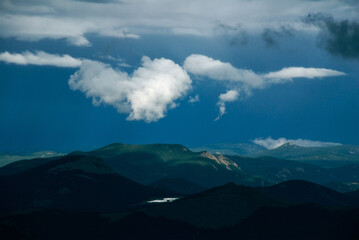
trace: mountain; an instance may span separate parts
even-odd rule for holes
[[[217,228],[223,226],[235,225],[241,221],[264,207],[286,207],[301,204],[315,204],[325,206],[346,207],[348,208],[359,207],[359,204],[354,197],[338,192],[317,184],[305,181],[296,180],[284,182],[270,187],[248,187],[229,183],[219,187],[214,188],[171,202],[147,207],[137,211],[142,211],[151,216],[163,216],[167,218],[182,221],[196,226],[205,227],[213,227]]]
[[[107,164],[118,173],[137,182],[148,185],[163,178],[182,178],[201,186],[207,188],[224,184],[228,182],[234,182],[239,184],[252,185],[257,185],[266,184],[265,179],[251,176],[245,173],[230,159],[222,155],[214,155],[208,152],[193,152],[181,145],[173,144],[130,145],[116,143],[118,144],[112,144],[96,150],[88,152],[74,152],[69,155],[85,155],[97,157],[104,159]]]
[[[169,178],[167,177],[154,182],[154,183],[150,184],[150,186],[156,188],[172,192],[175,192],[183,195],[187,195],[197,193],[202,191],[206,189],[202,186],[198,185],[187,180],[182,178]]]
[[[302,162],[265,157],[255,158],[214,154],[207,152],[193,152],[183,146],[163,144],[139,145],[114,144],[89,152],[73,152],[67,156],[19,161],[0,168],[0,213],[0,239],[195,239],[359,239],[359,192],[340,193],[315,183],[294,179],[312,179],[318,182],[347,183],[354,184],[358,179],[358,164],[332,168],[326,168]],[[132,181],[136,179],[152,186],[148,186]],[[171,202],[163,199],[181,197]],[[279,183],[272,186],[262,186],[271,183]],[[234,183],[247,184],[252,186],[243,186]],[[214,187],[203,191],[201,186],[205,188]]]
[[[226,156],[238,165],[243,171],[249,175],[261,177],[274,184],[290,180],[305,180],[332,187],[336,190],[344,192],[359,189],[359,164],[354,164],[333,168],[324,168],[314,164],[292,160],[287,160],[270,157],[260,157],[254,158],[235,156]]]
[[[319,205],[330,206],[354,206],[359,207],[359,202],[356,202],[355,199],[345,194],[341,193],[335,191],[320,185],[306,181],[298,180],[294,180],[288,181],[272,186],[262,188],[262,191],[272,197],[284,201],[295,204],[310,203],[314,203]]]
[[[160,198],[174,195],[165,191],[141,185],[117,174],[101,159],[89,156],[74,155],[72,156],[66,156],[30,169],[21,173],[0,177],[0,212],[9,212],[29,208],[35,208],[56,209],[80,211],[121,211],[127,209],[133,205],[155,198]]]
[[[258,186],[271,185],[290,180],[306,180],[327,186],[342,192],[353,191],[359,189],[359,164],[354,164],[331,168],[324,168],[314,164],[292,160],[279,159],[271,157],[259,157],[255,158],[231,155],[213,154],[206,152],[193,152],[183,146],[174,144],[156,144],[142,145],[112,144],[102,148],[88,152],[74,152],[68,155],[82,155],[91,156],[103,159],[111,168],[119,174],[144,185],[150,185],[158,181],[158,188],[163,189],[169,189],[185,195],[189,193],[196,193],[189,185],[196,185],[201,187],[200,190],[217,186],[230,182],[251,186]],[[0,175],[8,175],[22,172],[34,167],[56,160],[58,157],[52,158],[43,158],[19,161],[12,163],[0,168]],[[161,179],[167,179],[162,182]],[[181,178],[183,183],[179,182]]]
[[[319,206],[314,204],[304,204],[302,205],[297,205],[286,208],[278,207],[266,207],[261,209],[235,226],[223,228],[216,232],[212,233],[213,239],[233,239],[236,237],[242,239],[251,240],[255,239],[260,240],[274,239],[279,240],[316,240],[321,239],[332,240],[343,239],[352,240],[359,239],[359,209],[328,208]]]
[[[349,145],[344,145],[325,147],[304,147],[298,146],[293,143],[286,143],[280,147],[262,152],[256,155],[258,157],[264,156],[268,156],[276,158],[293,160],[310,162],[315,163],[319,165],[331,166],[344,165],[354,163],[359,163],[359,146]]]
[[[26,159],[27,160],[38,158],[48,158],[61,156],[65,155],[61,153],[57,153],[53,151],[40,151],[42,152],[37,152],[29,154],[21,154],[23,155],[15,154],[10,154],[0,153],[0,167],[4,166],[6,165],[17,161]]]
[[[211,144],[202,146],[192,147],[190,148],[191,150],[196,152],[201,151],[207,151],[213,154],[233,155],[248,156],[254,156],[266,150],[267,149],[259,145],[252,143],[219,143],[217,144]]]
[[[8,164],[2,167],[0,167],[0,176],[3,175],[10,175],[22,172],[27,170],[33,168],[60,158],[61,157],[49,157],[47,158],[38,158],[23,160],[19,160]]]
[[[249,187],[237,185],[233,183],[229,183],[222,186],[213,188],[172,202],[157,205],[140,210],[151,216],[163,216],[167,218],[181,221],[202,227],[217,227],[237,224],[243,219],[249,216],[259,209],[265,206],[287,206],[288,204],[264,194],[261,190]]]

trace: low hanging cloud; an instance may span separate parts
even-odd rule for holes
[[[315,141],[304,139],[289,139],[283,138],[273,139],[270,137],[264,139],[262,138],[257,138],[252,142],[254,143],[261,146],[266,148],[267,149],[274,149],[279,147],[287,143],[293,143],[298,146],[305,147],[323,147],[338,146],[343,144],[330,142]]]
[[[66,54],[62,55],[55,54],[51,54],[41,51],[37,51],[34,53],[27,51],[20,53],[10,53],[6,51],[0,54],[0,61],[13,64],[22,65],[34,65],[45,66],[68,67],[73,68],[78,67],[82,64],[82,59],[74,58]]]
[[[226,93],[222,94],[221,95],[220,93],[219,100],[217,103],[217,104],[219,107],[219,114],[215,120],[215,121],[219,120],[221,116],[223,116],[226,112],[226,103],[228,102],[232,102],[237,100],[239,96],[239,94],[237,90],[228,90]]]
[[[239,92],[246,96],[251,96],[253,89],[262,89],[271,85],[284,83],[293,81],[296,78],[305,78],[309,79],[339,76],[345,75],[345,73],[334,70],[322,68],[315,68],[293,67],[284,68],[278,71],[270,72],[266,74],[258,74],[251,70],[237,68],[228,63],[222,62],[206,56],[197,54],[193,54],[186,58],[184,65],[184,69],[195,75],[209,78],[215,80],[225,82],[233,88],[231,94],[237,93],[237,98],[231,101],[231,102],[237,100]],[[217,104],[219,107],[219,114],[216,120],[218,120],[225,112],[225,102],[230,102],[230,101],[224,101],[220,99]]]
[[[96,61],[84,60],[79,70],[70,77],[69,81],[69,85],[72,90],[78,90],[85,93],[88,98],[91,98],[94,105],[106,104],[115,107],[118,112],[129,114],[126,120],[143,120],[147,122],[154,122],[164,117],[169,109],[174,109],[177,105],[176,100],[186,95],[191,88],[191,80],[186,71],[180,66],[168,59],[161,58],[152,60],[147,57],[142,57],[142,66],[137,69],[130,75],[118,69],[114,69],[109,65]]]

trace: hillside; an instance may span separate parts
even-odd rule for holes
[[[30,208],[36,208],[55,209],[79,211],[121,211],[141,202],[155,198],[172,196],[168,192],[141,185],[121,176],[108,167],[104,161],[98,158],[78,155],[79,156],[66,156],[42,165],[14,175],[0,177],[0,190],[1,194],[0,203],[0,212],[8,212]]]
[[[196,152],[199,151],[207,151],[213,154],[233,155],[248,156],[254,156],[266,150],[267,149],[259,145],[252,143],[219,143],[217,144],[212,144],[201,146],[191,147],[191,150]]]
[[[246,185],[259,185],[267,183],[265,180],[258,177],[253,177],[243,172],[232,160],[222,155],[214,155],[208,152],[193,152],[181,145],[173,144],[159,144],[139,145],[117,144],[112,144],[96,150],[88,152],[74,152],[70,155],[75,155],[80,154],[102,158],[106,163],[118,173],[140,183],[147,185],[166,177],[173,178],[183,178],[189,181],[207,188],[224,184],[228,182],[233,182]]]

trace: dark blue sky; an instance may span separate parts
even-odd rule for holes
[[[357,58],[348,58],[330,52],[319,44],[318,34],[294,32],[289,35],[274,35],[275,45],[268,46],[262,34],[248,33],[245,44],[231,44],[232,35],[199,36],[143,33],[139,39],[107,37],[90,34],[84,35],[91,45],[86,47],[75,46],[64,39],[36,39],[36,41],[19,40],[12,37],[0,37],[0,52],[21,53],[27,51],[34,52],[40,50],[50,54],[67,54],[76,59],[89,59],[103,62],[130,74],[140,66],[142,56],[153,58],[166,58],[181,66],[190,54],[200,54],[227,63],[238,69],[249,69],[258,74],[278,71],[287,67],[322,68],[345,72],[346,76],[336,76],[310,79],[306,78],[296,78],[284,83],[251,90],[251,94],[240,98],[232,102],[226,102],[226,113],[217,122],[219,95],[236,87],[231,83],[224,83],[205,75],[201,76],[189,73],[193,88],[175,100],[177,107],[173,109],[167,109],[166,116],[150,123],[141,120],[133,121],[126,120],[128,114],[120,113],[111,105],[105,104],[94,106],[91,99],[86,97],[83,92],[71,90],[68,83],[70,76],[76,72],[79,68],[36,65],[19,65],[0,60],[0,152],[31,152],[43,150],[66,152],[78,149],[87,150],[115,142],[134,143],[179,143],[188,146],[194,146],[224,142],[246,142],[271,136],[272,138],[305,139],[359,145],[359,62]],[[119,59],[131,67],[118,67],[118,62],[104,59],[104,55]],[[189,97],[199,95],[200,102],[188,103]]]

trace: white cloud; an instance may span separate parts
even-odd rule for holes
[[[41,51],[37,51],[33,53],[26,51],[22,53],[10,53],[6,51],[0,54],[0,61],[5,61],[3,62],[21,65],[44,65],[60,67],[79,67],[83,61],[80,59],[74,58],[66,54],[65,55],[51,54]]]
[[[345,75],[345,73],[333,70],[321,68],[314,68],[294,67],[290,67],[286,68],[283,68],[282,70],[274,72],[271,72],[265,75],[264,74],[264,78],[271,79],[271,82],[280,81],[284,79],[284,80],[296,78],[310,78],[308,79],[336,76],[340,76]]]
[[[90,44],[85,34],[94,33],[104,36],[123,38],[135,38],[142,34],[176,34],[202,36],[209,36],[213,34],[215,22],[221,22],[227,24],[239,24],[248,32],[260,33],[263,29],[284,25],[302,31],[312,31],[312,27],[306,25],[301,22],[300,18],[311,12],[326,12],[336,18],[358,19],[357,6],[349,4],[350,1],[320,0],[316,1],[308,0],[255,0],[251,1],[245,0],[215,0],[210,2],[203,0],[188,0],[178,1],[158,0],[154,1],[144,0],[99,1],[95,3],[92,1],[50,0],[2,0],[0,4],[0,37],[12,37],[25,40],[54,39],[66,39],[69,43],[80,46],[85,46]]]
[[[251,70],[237,68],[228,63],[223,62],[203,55],[196,54],[192,54],[185,59],[184,68],[189,72],[195,75],[206,77],[211,79],[225,82],[233,88],[232,92],[241,92],[242,95],[247,96],[251,95],[253,89],[262,89],[271,85],[277,84],[281,84],[292,81],[295,78],[305,78],[309,79],[326,77],[341,76],[345,75],[345,73],[334,70],[322,68],[315,68],[293,67],[284,68],[279,71],[273,72],[266,74],[258,74]],[[225,101],[221,100],[217,104],[219,107],[219,116],[215,119],[218,120],[225,112]]]
[[[284,138],[272,139],[271,137],[265,138],[267,139],[259,138],[253,140],[253,143],[264,147],[268,149],[274,149],[279,147],[287,143],[293,143],[298,146],[305,147],[321,147],[338,146],[342,144],[338,143],[328,142],[315,141],[304,139],[288,139]]]
[[[156,121],[164,117],[167,111],[177,106],[176,100],[187,94],[191,87],[191,80],[186,71],[172,61],[164,58],[151,60],[149,57],[142,57],[142,67],[137,68],[130,76],[125,72],[111,68],[110,66],[100,62],[85,60],[78,71],[70,77],[69,82],[71,90],[78,90],[84,92],[88,98],[92,98],[93,104],[98,105],[102,103],[114,106],[119,112],[129,114],[126,120],[143,120],[147,122],[151,122]]]
[[[192,54],[185,59],[184,65],[184,69],[193,74],[208,77],[212,79],[219,80],[223,80],[232,81],[248,85],[252,87],[258,87],[263,85],[263,79],[252,71],[244,69],[239,69],[234,67],[229,63],[222,62],[206,56],[197,54]]]
[[[188,101],[190,103],[195,103],[200,101],[199,96],[198,94],[193,97],[191,96]]]
[[[219,99],[219,100],[217,103],[217,104],[219,107],[219,114],[215,120],[215,121],[219,120],[221,116],[223,116],[226,112],[226,102],[232,102],[237,100],[239,96],[239,94],[237,90],[228,90],[226,93],[222,94],[220,94]]]

